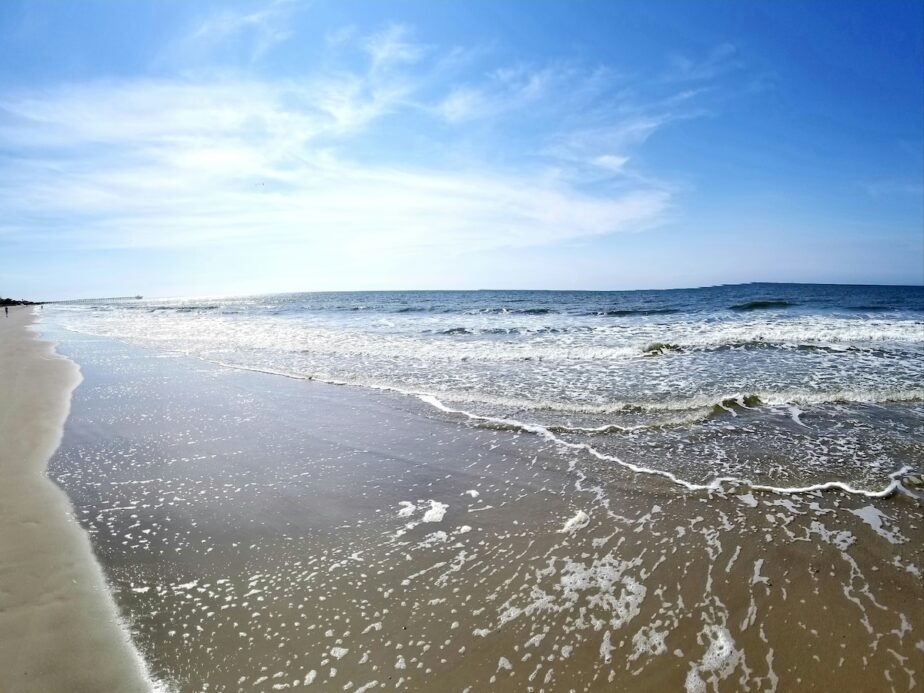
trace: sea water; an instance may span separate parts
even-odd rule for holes
[[[606,292],[516,291],[427,291],[303,293],[242,297],[157,299],[55,305],[59,323],[68,328],[229,365],[324,381],[401,391],[480,425],[518,428],[541,435],[580,453],[694,488],[743,483],[753,487],[786,491],[835,486],[856,493],[883,495],[897,489],[899,475],[921,467],[924,451],[924,287],[750,284],[678,290]]]
[[[749,285],[681,291],[608,293],[513,292],[308,294],[212,299],[150,300],[45,307],[46,324],[61,353],[79,363],[85,376],[49,474],[68,494],[151,674],[173,690],[366,690],[385,687],[412,690],[905,690],[920,687],[922,526],[919,481],[924,449],[921,388],[924,297],[920,288]]]

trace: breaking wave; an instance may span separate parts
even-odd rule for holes
[[[787,308],[797,304],[784,300],[777,300],[760,300],[750,301],[730,306],[730,310],[737,311],[748,311]]]

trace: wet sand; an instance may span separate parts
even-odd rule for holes
[[[921,504],[906,495],[877,500],[833,491],[784,496],[747,490],[695,491],[592,459],[521,431],[495,430],[402,396],[236,370],[61,331],[48,327],[61,352],[80,364],[84,376],[49,474],[68,493],[139,647],[157,680],[177,691],[364,690],[578,691],[593,690],[918,690],[924,677],[924,604]]]
[[[54,354],[53,347],[27,328],[34,320],[32,307],[12,307],[8,317],[0,317],[0,537],[0,691],[12,693],[71,691],[149,691],[137,655],[119,622],[116,606],[111,598],[87,536],[73,518],[67,496],[47,478],[44,467],[60,441],[63,423],[67,416],[71,393],[81,379],[75,364]]]

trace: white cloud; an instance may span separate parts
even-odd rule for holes
[[[353,146],[357,138],[369,138],[390,114],[425,118],[427,113],[458,121],[479,114],[532,104],[552,111],[563,108],[556,90],[569,83],[575,93],[593,94],[602,85],[600,70],[579,76],[574,67],[512,68],[492,71],[483,84],[457,88],[441,101],[430,103],[422,96],[426,72],[410,70],[433,51],[411,40],[409,29],[395,25],[366,38],[346,34],[337,41],[350,41],[369,55],[365,70],[319,72],[299,81],[249,78],[235,75],[190,79],[147,79],[84,83],[0,95],[0,147],[10,153],[0,167],[0,235],[33,242],[47,237],[74,248],[176,248],[210,245],[294,243],[321,259],[352,248],[395,256],[412,251],[442,255],[499,248],[523,248],[645,228],[657,223],[671,206],[668,188],[643,181],[592,192],[582,189],[568,169],[586,165],[624,176],[630,150],[670,119],[669,115],[613,117],[606,127],[578,129],[562,135],[555,166],[514,160],[500,167],[489,160],[443,163],[437,158],[409,165],[399,148],[371,157],[365,146]],[[223,36],[264,20],[250,15],[208,25],[207,31]]]
[[[411,41],[409,28],[399,24],[393,24],[369,37],[364,42],[364,46],[371,58],[373,72],[397,66],[416,63],[423,55],[426,49],[422,45]]]
[[[614,197],[592,197],[538,172],[499,173],[482,167],[468,170],[361,164],[331,151],[333,144],[365,117],[374,118],[375,106],[356,108],[350,83],[337,98],[327,84],[315,99],[287,85],[146,83],[72,88],[36,100],[6,101],[5,107],[28,121],[15,130],[0,130],[1,139],[13,137],[41,153],[0,169],[0,206],[7,212],[0,226],[9,229],[27,218],[81,245],[100,247],[167,247],[224,242],[298,240],[311,243],[356,242],[423,247],[460,248],[534,245],[636,228],[655,219],[669,201],[661,191],[640,190]],[[294,95],[315,108],[293,109]]]
[[[276,45],[292,37],[291,17],[297,6],[296,0],[275,0],[255,9],[225,8],[213,11],[201,18],[183,35],[168,45],[159,62],[183,64],[209,57],[214,53],[230,46],[241,46],[246,48],[250,61],[256,61]]]
[[[547,99],[554,90],[560,89],[569,82],[569,78],[575,78],[565,91],[573,106],[583,100],[582,88],[597,77],[596,73],[578,76],[573,69],[560,65],[552,65],[533,69],[522,66],[500,68],[493,71],[482,84],[477,86],[469,84],[456,87],[437,105],[436,112],[449,123],[456,124],[477,119],[496,118],[501,115],[539,104]],[[561,105],[552,102],[552,106],[557,108]]]
[[[490,107],[482,92],[470,87],[459,87],[452,90],[449,95],[438,104],[437,110],[445,120],[451,123],[459,123],[476,118],[485,116],[489,111]]]
[[[629,162],[629,157],[625,156],[620,156],[609,154],[604,154],[593,159],[593,163],[601,168],[614,172],[623,172],[625,165]]]

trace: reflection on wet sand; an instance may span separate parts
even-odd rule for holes
[[[662,478],[639,474],[522,430],[493,429],[395,393],[365,391],[238,371],[61,332],[59,349],[79,363],[85,376],[50,474],[70,495],[142,652],[159,679],[176,690],[487,690],[911,690],[921,685],[924,638],[921,505],[905,492],[880,500],[833,491],[786,495],[726,486],[718,491],[689,491]]]

